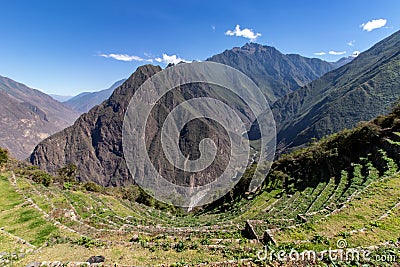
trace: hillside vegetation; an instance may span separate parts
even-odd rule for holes
[[[36,261],[82,262],[94,255],[104,255],[106,265],[115,263],[134,265],[195,265],[212,262],[216,265],[265,264],[257,259],[257,252],[264,249],[264,243],[272,249],[313,249],[320,251],[334,246],[338,240],[345,239],[348,247],[370,247],[374,254],[384,253],[399,256],[400,216],[400,174],[398,169],[400,142],[400,106],[387,116],[381,116],[369,122],[360,123],[355,129],[343,131],[312,143],[307,147],[282,157],[275,162],[262,188],[254,194],[244,194],[220,205],[190,213],[155,202],[134,186],[125,188],[104,188],[92,183],[79,183],[73,180],[74,166],[66,166],[53,177],[36,168],[11,159],[3,160],[0,182],[0,252],[4,252],[0,262],[18,261],[21,266]],[[388,261],[378,264],[391,266],[400,259],[395,257]],[[6,152],[1,152],[2,158],[7,159]],[[321,259],[324,263],[329,263],[329,259]],[[285,265],[296,264],[289,261]],[[337,265],[352,264],[342,262]]]

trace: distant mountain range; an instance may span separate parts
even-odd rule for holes
[[[211,57],[207,60],[226,64],[240,70],[251,78],[260,88],[271,103],[275,101],[284,95],[306,84],[328,72],[351,61],[354,57],[349,57],[343,58],[337,62],[328,62],[314,58],[308,58],[293,54],[286,55],[281,53],[275,48],[254,43],[249,43],[241,47],[236,47]],[[95,92],[84,92],[61,102],[80,113],[88,112],[91,108],[109,98],[114,90],[123,83],[127,79],[123,79],[113,84],[110,88]],[[59,95],[55,98],[62,99]]]
[[[358,55],[351,55],[347,57],[343,57],[336,62],[328,62],[315,58],[308,58],[293,54],[284,55],[273,47],[260,45],[255,43],[248,43],[241,47],[236,47],[211,57],[207,60],[226,64],[240,70],[249,76],[262,90],[269,101],[272,103],[281,97],[314,80],[329,71],[342,66],[352,61]],[[83,92],[75,96],[49,95],[56,99],[81,114],[87,112],[93,107],[100,104],[111,96],[112,92],[127,79],[123,79],[114,83],[110,88],[94,92]]]
[[[248,43],[241,47],[236,47],[211,57],[207,60],[226,64],[242,71],[255,81],[260,88],[271,103],[290,92],[314,80],[329,71],[342,66],[352,61],[358,54],[354,54],[347,57],[343,57],[335,62],[328,62],[315,58],[308,58],[293,54],[284,55],[273,47],[260,45],[255,43]],[[62,102],[69,107],[80,113],[88,112],[93,107],[98,105],[111,96],[112,92],[127,79],[123,79],[114,83],[110,88],[94,92],[83,92],[75,96],[66,96],[49,94],[56,100]]]
[[[381,114],[387,113],[389,109],[400,96],[400,30],[392,35],[381,41],[368,50],[362,53],[349,63],[328,73],[307,85],[283,97],[273,104],[273,111],[277,125],[278,139],[280,148],[294,147],[302,145],[308,142],[313,138],[320,138],[328,134],[334,133],[345,128],[353,128],[358,122],[369,120]]]
[[[126,79],[122,79],[114,83],[110,88],[95,92],[84,92],[77,95],[66,100],[62,101],[65,105],[80,113],[84,113],[88,112],[91,108],[97,105],[102,103],[102,102],[110,97],[114,90],[125,82]]]
[[[271,103],[283,96],[321,76],[327,72],[350,62],[355,56],[344,57],[336,62],[328,62],[314,58],[308,58],[293,54],[284,55],[275,48],[254,43],[249,43],[241,47],[237,47],[223,52],[212,57],[207,60],[226,64],[240,70],[251,78],[260,88]],[[91,108],[109,98],[114,90],[123,83],[127,79],[123,79],[114,83],[110,88],[95,92],[83,92],[73,97],[54,95],[50,95],[55,99],[62,102],[69,107],[80,113],[88,112]]]
[[[58,95],[56,94],[49,94],[49,96],[50,96],[54,99],[60,102],[63,102],[68,100],[72,98],[73,96]]]
[[[284,55],[275,48],[254,43],[249,43],[240,48],[237,47],[212,57],[207,60],[226,64],[242,71],[255,81],[271,103],[290,92],[314,80],[329,71],[342,66],[352,61],[358,54],[354,54],[347,57],[343,57],[336,62],[328,62],[314,58],[308,58],[293,54]],[[127,79],[121,79],[113,84],[110,88],[94,92],[83,92],[75,96],[68,96],[49,94],[56,100],[62,102],[69,107],[81,114],[87,112],[93,107],[100,104],[105,100],[109,98],[114,90],[123,83]]]
[[[0,146],[9,150],[11,155],[19,159],[23,159],[27,158],[39,141],[72,124],[79,114],[71,109],[38,90],[32,89],[22,84],[5,77],[0,76],[0,111],[2,115],[0,131]]]
[[[352,55],[345,57],[340,58],[339,60],[335,62],[330,62],[336,67],[334,68],[338,68],[349,63],[357,57],[360,53],[361,52],[355,51]]]

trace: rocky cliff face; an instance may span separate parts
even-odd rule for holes
[[[54,135],[46,139],[35,148],[30,158],[30,162],[41,167],[40,168],[53,172],[67,164],[75,164],[78,168],[78,179],[85,181],[94,181],[102,185],[125,185],[133,182],[129,178],[129,172],[123,157],[122,142],[122,128],[125,111],[136,89],[148,78],[161,70],[161,68],[147,65],[138,69],[123,85],[116,89],[109,99],[101,104],[93,108],[87,113],[80,116],[73,125]]]
[[[0,113],[2,114],[0,132],[0,146],[9,150],[12,156],[21,159],[26,159],[30,154],[35,146],[43,139],[72,124],[78,116],[76,112],[68,108],[59,102],[53,99],[49,96],[37,90],[28,87],[22,84],[5,77],[0,76]]]
[[[30,158],[31,163],[39,166],[43,169],[53,172],[67,164],[75,164],[78,169],[78,179],[82,181],[92,181],[105,186],[114,186],[127,185],[134,182],[128,171],[126,163],[124,159],[122,143],[122,131],[124,116],[130,100],[136,91],[144,81],[161,70],[158,66],[146,65],[138,68],[134,74],[121,86],[117,88],[109,99],[80,117],[72,126],[46,139],[36,147]],[[182,152],[191,159],[199,158],[198,144],[205,137],[213,139],[218,146],[217,160],[205,170],[194,174],[182,171],[171,165],[162,151],[161,142],[161,129],[166,117],[174,107],[188,99],[204,96],[219,98],[223,88],[210,87],[206,84],[196,83],[175,88],[162,97],[152,110],[147,122],[146,133],[146,146],[149,157],[157,170],[161,170],[164,177],[168,177],[171,182],[182,185],[200,185],[211,182],[212,177],[223,172],[229,158],[230,144],[227,136],[219,124],[209,119],[196,119],[188,123],[181,131],[179,144]],[[241,103],[239,98],[231,95],[227,104],[234,104],[236,109],[240,112],[241,119],[249,126],[253,119],[250,112]]]

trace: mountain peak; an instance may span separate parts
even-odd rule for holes
[[[135,71],[128,79],[128,81],[135,79],[138,77],[142,78],[142,77],[146,76],[150,76],[157,72],[161,71],[163,69],[159,66],[156,66],[151,64],[146,64],[138,67]]]
[[[206,60],[212,61],[228,65],[241,71],[250,77],[259,87],[269,101],[273,102],[283,96],[321,76],[335,67],[332,64],[318,59],[312,59],[296,55],[286,55],[273,47],[256,43],[247,43],[241,47],[235,47],[220,54],[215,55]]]
[[[225,50],[225,52],[227,51],[242,52],[244,53],[253,54],[260,51],[269,51],[274,52],[281,53],[280,51],[275,48],[271,46],[264,45],[257,43],[250,42],[245,44],[241,47],[235,47],[230,50]]]

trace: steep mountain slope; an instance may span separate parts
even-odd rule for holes
[[[123,156],[122,141],[122,129],[125,112],[132,96],[144,81],[162,69],[151,65],[145,65],[138,68],[124,84],[116,89],[110,98],[81,116],[74,125],[46,139],[37,146],[31,156],[30,162],[53,173],[66,164],[75,164],[78,168],[77,178],[82,181],[93,181],[104,186],[127,185],[132,184],[133,180],[129,173]],[[229,156],[230,143],[226,134],[219,124],[207,119],[196,119],[187,124],[181,132],[180,145],[182,151],[191,157],[197,158],[200,152],[196,149],[200,141],[206,136],[213,139],[218,146],[218,150],[215,162],[206,170],[209,175],[204,175],[203,171],[199,172],[194,175],[176,168],[170,164],[162,150],[161,141],[161,128],[167,116],[173,108],[188,99],[204,96],[208,96],[219,99],[218,94],[225,91],[221,88],[212,88],[207,85],[198,83],[179,87],[166,94],[153,109],[147,122],[146,133],[146,141],[148,153],[156,169],[161,169],[164,175],[170,178],[172,182],[186,185],[190,183],[201,184],[208,183],[212,173],[222,173]],[[248,127],[253,120],[250,113],[237,96],[228,94],[229,104],[237,104],[235,108],[242,113],[243,120],[248,122]]]
[[[65,105],[80,113],[84,113],[88,112],[91,108],[97,105],[102,103],[105,100],[109,98],[114,90],[125,82],[126,79],[122,79],[114,83],[110,88],[106,89],[96,92],[84,92],[65,101],[64,102]]]
[[[125,111],[133,94],[146,79],[158,72],[162,68],[146,65],[139,68],[123,85],[116,89],[108,100],[99,105],[94,107],[87,113],[82,114],[75,122],[73,126],[69,127],[39,143],[30,157],[30,161],[34,164],[53,173],[58,169],[67,164],[73,164],[78,167],[77,178],[83,181],[94,181],[99,184],[104,185],[120,185],[133,183],[123,157],[122,144],[122,128]]]
[[[77,113],[45,94],[37,90],[28,87],[22,84],[5,77],[0,76],[0,111],[2,115],[0,131],[0,146],[7,148],[14,157],[21,159],[28,157],[37,143],[52,134],[72,124],[78,115]]]
[[[280,143],[280,148],[298,146],[308,142],[312,137],[319,138],[325,135],[336,132],[342,129],[354,127],[359,121],[371,119],[379,114],[384,114],[400,96],[400,31],[396,33],[378,43],[368,50],[362,53],[351,62],[326,74],[319,79],[314,81],[298,90],[285,96],[274,104],[272,109],[277,123],[278,142]]]
[[[293,54],[284,55],[273,47],[260,45],[255,43],[246,43],[242,48],[237,47],[227,50],[220,54],[215,55],[206,60],[222,63],[238,69],[250,77],[258,86],[262,90],[264,94],[271,103],[283,96],[316,79],[335,68],[334,64],[315,58],[308,58]]]

